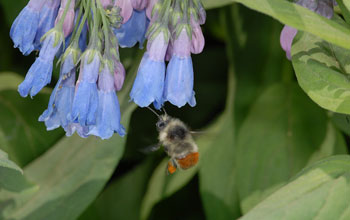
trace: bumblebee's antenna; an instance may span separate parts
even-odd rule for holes
[[[160,118],[160,115],[157,113],[155,113],[157,112],[148,106],[145,106],[156,115],[157,115],[158,118]]]

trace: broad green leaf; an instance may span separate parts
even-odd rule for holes
[[[298,81],[303,90],[309,95],[312,100],[322,107],[329,110],[340,113],[350,114],[350,85],[349,81],[350,67],[349,58],[348,60],[350,50],[344,49],[324,41],[313,35],[306,33],[301,33],[297,35],[292,48],[292,60]]]
[[[3,188],[10,191],[20,192],[32,186],[25,178],[23,175],[23,172],[20,167],[16,165],[13,161],[9,160],[7,153],[6,153],[1,150],[0,151],[0,189]],[[3,137],[1,133],[0,134],[0,144],[2,144],[2,139]]]
[[[350,34],[350,27],[343,22],[339,23],[328,19],[321,16],[303,7],[285,0],[258,0],[260,1],[252,0],[231,0],[231,3],[237,2],[242,4],[249,8],[260,12],[268,15],[276,19],[282,23],[286,24],[300,30],[306,31],[322,38],[323,39],[345,48],[350,48],[350,38],[348,37]],[[204,0],[204,4],[208,7],[212,7],[221,6],[230,2],[227,0]]]
[[[152,158],[150,158],[134,169],[130,171],[119,179],[117,179],[110,184],[84,213],[79,219],[84,220],[90,220],[102,219],[106,220],[125,219],[139,219],[140,215],[140,209],[143,195],[144,195],[147,185],[148,179],[153,168],[153,163]]]
[[[267,89],[257,100],[253,106],[247,118],[244,122],[239,132],[236,155],[237,165],[237,172],[238,190],[241,201],[241,207],[244,213],[245,213],[268,195],[285,183],[292,176],[301,170],[315,153],[319,151],[322,144],[326,136],[327,126],[327,117],[324,111],[310,101],[297,85],[293,83],[279,83]],[[328,157],[334,152],[322,152]]]
[[[350,195],[350,155],[342,155],[327,158],[307,168],[297,175],[294,179],[274,193],[241,218],[241,220],[254,220],[258,219],[265,220],[278,220],[282,219],[286,220],[290,220],[299,219],[297,220],[318,219],[322,220],[330,219],[345,220],[350,219],[350,205],[349,201]]]
[[[4,191],[0,192],[0,218],[10,219],[43,220],[59,220],[63,219],[68,220],[77,218],[97,196],[111,176],[123,153],[126,137],[120,137],[116,134],[111,139],[103,141],[95,137],[90,137],[85,139],[81,138],[76,135],[68,138],[63,138],[43,155],[27,166],[24,170],[25,176],[40,187],[38,191],[32,191],[16,194]],[[122,122],[127,130],[130,115],[137,106],[129,101],[128,95],[132,85],[136,69],[135,67],[127,77],[125,81],[123,90],[118,94],[121,106]],[[134,60],[136,64],[140,61],[140,56]]]

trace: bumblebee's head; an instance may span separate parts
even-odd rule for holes
[[[158,131],[162,131],[169,123],[171,118],[169,117],[171,116],[169,116],[165,114],[166,115],[163,115],[159,116],[159,119],[157,123],[156,122],[157,129]]]

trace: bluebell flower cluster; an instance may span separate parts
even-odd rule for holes
[[[139,1],[135,0],[131,7],[125,6],[127,8],[126,12],[133,10],[130,16],[128,12],[126,16],[131,18],[123,24],[127,30],[129,22],[148,24],[147,18],[150,20],[145,37],[148,38],[147,49],[140,64],[137,75],[130,96],[133,101],[141,107],[146,107],[153,103],[154,107],[158,109],[167,101],[180,108],[188,103],[192,107],[196,105],[195,92],[193,91],[194,75],[191,53],[198,54],[204,49],[204,38],[200,26],[205,23],[206,14],[200,0],[167,0],[149,1],[147,5],[144,1]],[[142,32],[144,26],[140,25],[139,31],[131,30],[126,32],[135,35]],[[146,17],[139,15],[135,16],[135,10],[144,10]],[[137,40],[142,43],[144,39],[134,38],[133,44]],[[132,20],[137,18],[137,22]],[[170,62],[166,66],[166,61]]]
[[[47,109],[39,116],[39,121],[44,122],[48,131],[61,127],[65,130],[67,137],[76,133],[83,138],[93,135],[108,140],[115,132],[121,136],[125,135],[125,130],[121,122],[121,115],[117,92],[122,89],[126,73],[119,57],[119,47],[133,47],[138,43],[141,49],[147,38],[147,49],[140,64],[136,78],[130,94],[131,100],[141,107],[145,107],[152,104],[159,109],[167,101],[179,107],[183,106],[187,103],[191,106],[195,106],[196,102],[193,89],[194,75],[191,53],[198,54],[204,49],[204,38],[200,27],[205,21],[205,12],[200,0],[30,0],[26,7],[20,13],[12,25],[10,35],[15,45],[25,56],[34,51],[39,51],[38,56],[30,68],[24,80],[18,87],[19,94],[23,97],[34,97],[42,89],[51,82],[53,66],[56,57],[60,66],[60,75],[50,97]]]

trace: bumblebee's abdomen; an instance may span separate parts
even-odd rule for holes
[[[169,130],[168,135],[167,135],[170,140],[176,140],[174,139],[180,140],[184,140],[186,137],[188,133],[188,131],[185,127],[177,125],[178,126],[175,126]]]

